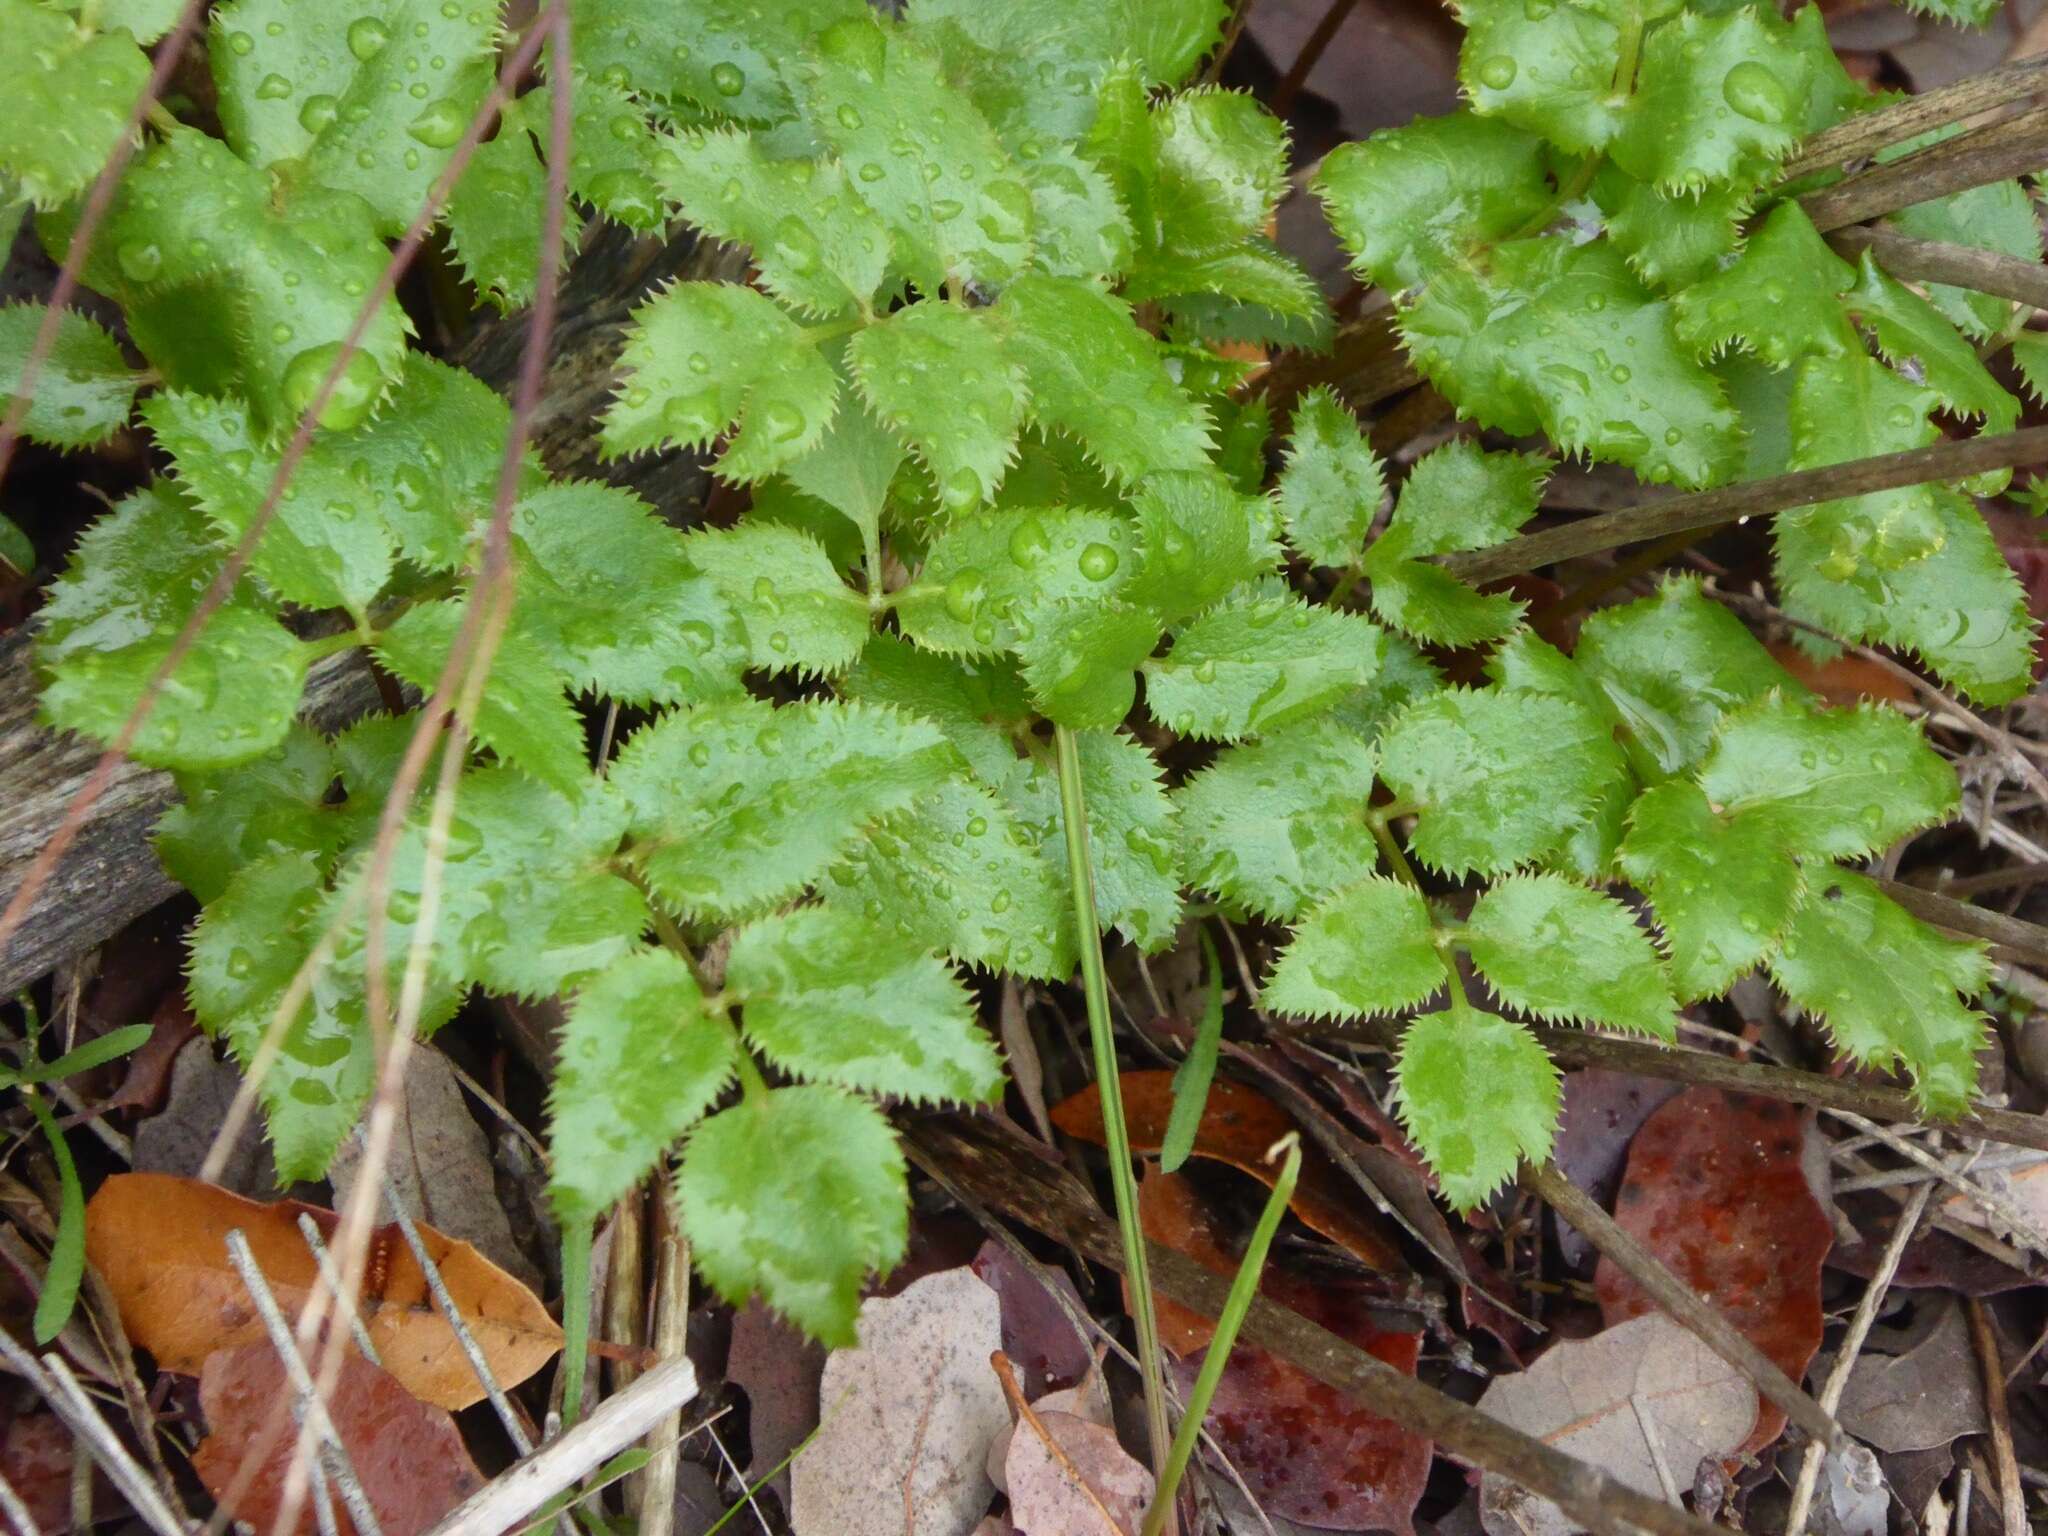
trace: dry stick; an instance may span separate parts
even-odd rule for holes
[[[1780,1367],[1734,1327],[1719,1309],[1706,1301],[1562,1173],[1552,1161],[1524,1165],[1520,1181],[1649,1294],[1658,1306],[1748,1379],[1757,1391],[1818,1442],[1836,1445],[1845,1439],[1839,1423]]]
[[[2014,432],[1979,437],[1801,471],[1690,494],[1665,497],[1516,538],[1484,550],[1446,557],[1440,562],[1462,581],[1481,584],[1562,561],[1634,543],[1840,498],[2048,461],[2048,427],[2033,427]],[[2048,145],[2040,157],[2048,162]]]
[[[1893,1151],[1908,1158],[1938,1181],[1951,1187],[2004,1226],[2038,1255],[2048,1258],[2048,1240],[2037,1224],[2011,1201],[1969,1179],[1913,1143],[1886,1130],[1872,1121],[1856,1113],[1837,1109],[1823,1109],[1826,1113],[1879,1140]]]
[[[1988,1310],[1980,1298],[1970,1297],[1965,1301],[1972,1336],[1983,1371],[1994,1459],[2000,1491],[2005,1536],[2028,1536],[2024,1489],[2021,1482],[2012,1435],[2004,1372],[2001,1364],[1999,1347]]]
[[[42,889],[83,827],[155,706],[164,685],[188,655],[202,631],[244,573],[310,443],[344,371],[383,304],[413,262],[453,188],[516,83],[538,54],[539,29],[512,54],[489,96],[453,150],[448,167],[430,188],[425,202],[362,303],[335,358],[287,444],[257,514],[185,622],[121,728],[71,802],[62,821],[28,870],[0,918],[0,955],[5,951]],[[66,259],[82,261],[90,229],[82,222]],[[17,404],[28,399],[25,387],[16,393]],[[549,287],[549,274],[542,273],[541,287]],[[162,59],[176,56],[166,47]]]
[[[1788,182],[1828,168],[1842,166],[1935,128],[1962,122],[1980,113],[2007,105],[2048,89],[2048,59],[2036,59],[1986,71],[1845,121],[1808,139],[1780,171]]]
[[[41,1536],[26,1505],[12,1485],[4,1476],[0,1474],[0,1511],[4,1513],[18,1536]]]
[[[680,1358],[686,1351],[689,1308],[690,1249],[667,1203],[656,1197],[651,1203],[650,1217],[657,1226],[656,1281],[654,1293],[652,1347],[664,1359]],[[680,1449],[680,1406],[657,1425],[651,1437],[651,1457],[639,1481],[638,1536],[670,1536],[673,1527],[675,1495]]]
[[[360,1353],[373,1365],[382,1366],[379,1354],[363,1320],[359,1306],[343,1302],[342,1277],[337,1269],[316,1225],[309,1214],[301,1213],[298,1218],[298,1227],[303,1240],[312,1254],[322,1281],[329,1291],[331,1304],[346,1314],[353,1339]]]
[[[433,1527],[427,1536],[495,1536],[516,1529],[560,1492],[576,1486],[590,1472],[639,1439],[697,1394],[694,1366],[686,1356],[661,1362],[624,1392],[608,1398],[573,1429],[551,1441],[478,1491]]]
[[[2034,107],[2014,117],[1942,141],[1896,161],[1872,167],[1798,200],[1816,227],[1822,234],[1972,187],[2035,171],[2048,159],[2048,107]]]
[[[1851,1320],[1834,1365],[1822,1389],[1820,1404],[1830,1415],[1838,1408],[1853,1368],[1910,1241],[1923,1215],[1934,1184],[1926,1184],[1917,1189],[1907,1207],[1901,1212],[1891,1238]],[[1786,1528],[1787,1536],[1803,1536],[1808,1512],[1827,1447],[1815,1440],[1805,1448],[1793,1490]]]
[[[187,1527],[165,1502],[143,1468],[133,1459],[96,1409],[64,1360],[54,1353],[43,1356],[40,1364],[0,1329],[0,1357],[31,1382],[73,1435],[82,1441],[139,1518],[160,1536],[186,1536]]]
[[[2048,309],[2048,266],[1977,248],[1914,238],[1882,224],[1862,224],[1839,229],[1826,238],[1835,251],[1852,259],[1867,249],[1876,255],[1886,272],[1895,278],[1947,284],[1967,288],[2040,309]]]
[[[1294,100],[1345,20],[1356,7],[1358,0],[1332,0],[1310,34],[1271,97],[1269,104],[1275,115],[1285,118]]]
[[[239,1228],[228,1232],[226,1243],[232,1264],[256,1307],[264,1327],[281,1362],[294,1393],[294,1414],[318,1436],[326,1472],[334,1480],[359,1536],[379,1536],[380,1525],[355,1470],[347,1448],[329,1414],[324,1396],[315,1384],[265,1276],[257,1264],[243,1232]]]
[[[2048,964],[2048,929],[1905,882],[1885,880],[1878,882],[1886,896],[1913,915],[1934,926],[1990,942],[2038,964]]]
[[[1280,1357],[1474,1466],[1497,1473],[1559,1505],[1571,1518],[1602,1536],[1646,1530],[1661,1536],[1726,1536],[1715,1526],[1625,1485],[1590,1465],[1392,1368],[1329,1330],[1266,1298],[1254,1297],[1240,1339]],[[912,1160],[947,1189],[960,1190],[1121,1274],[1124,1258],[1116,1228],[1092,1196],[1064,1169],[1048,1165],[1030,1143],[993,1125],[937,1117],[899,1124]],[[1156,1291],[1210,1319],[1222,1314],[1230,1283],[1174,1250],[1148,1241],[1148,1268]]]
[[[98,228],[111,206],[120,177],[140,144],[142,125],[157,103],[182,57],[186,45],[208,7],[204,0],[184,0],[177,21],[158,49],[151,73],[136,99],[108,159],[91,186],[7,410],[0,422],[0,481],[11,465],[41,371],[54,349],[63,314],[78,287],[84,263]]]
[[[1555,1062],[1566,1068],[1601,1068],[1768,1097],[1794,1103],[1857,1112],[1869,1118],[1918,1125],[1922,1119],[1910,1092],[1778,1066],[1748,1062],[1688,1047],[1614,1037],[1577,1029],[1531,1026]],[[2048,1118],[1978,1104],[1967,1115],[1938,1127],[1947,1134],[2048,1151]],[[1289,1026],[1298,1036],[1373,1043],[1391,1049],[1398,1041],[1399,1027],[1387,1021],[1366,1020],[1341,1024],[1297,1022]]]

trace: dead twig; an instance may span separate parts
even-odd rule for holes
[[[1933,282],[1968,288],[2039,309],[2048,308],[2048,268],[2042,264],[1969,247],[1914,238],[1881,223],[1844,227],[1827,236],[1829,244],[1838,252],[1852,260],[1866,249],[1875,253],[1886,272],[1897,279],[1920,282]]]
[[[2048,90],[2048,58],[1998,67],[1902,100],[1873,112],[1857,115],[1810,138],[1781,169],[1782,178],[1789,183],[1830,167],[1841,167],[1936,128],[1962,122]]]
[[[1988,1309],[1979,1297],[1964,1298],[1972,1336],[1983,1372],[1993,1454],[2000,1494],[2005,1536],[2028,1536],[2024,1489],[2020,1477],[2012,1435],[2004,1372],[2001,1364],[1999,1347]]]
[[[665,1360],[684,1357],[689,1311],[690,1248],[666,1204],[657,1198],[650,1202],[650,1214],[657,1228],[652,1342],[655,1352]],[[659,1422],[650,1438],[650,1460],[640,1476],[638,1505],[639,1523],[637,1536],[669,1536],[673,1526],[676,1482],[680,1450],[680,1406]]]
[[[52,1352],[39,1361],[0,1329],[0,1358],[29,1382],[105,1472],[139,1519],[159,1536],[187,1536],[188,1527],[164,1500],[141,1465],[133,1458],[101,1416],[62,1358]]]
[[[2038,1254],[2048,1258],[2048,1235],[2044,1235],[2033,1221],[2010,1200],[1974,1182],[1918,1146],[1852,1111],[1825,1108],[1821,1111],[1837,1118],[1872,1136],[1966,1198]]]

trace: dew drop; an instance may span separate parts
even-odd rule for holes
[[[281,74],[271,73],[262,77],[256,88],[255,95],[259,100],[285,100],[291,95],[292,87],[290,80]]]
[[[1506,55],[1495,55],[1484,60],[1478,67],[1477,76],[1482,85],[1493,90],[1506,90],[1514,83],[1519,68],[1515,59]]]
[[[351,23],[347,30],[346,41],[350,52],[358,61],[366,62],[374,58],[390,42],[390,30],[383,21],[373,16],[364,16]]]
[[[1786,123],[1791,113],[1792,103],[1784,85],[1766,66],[1751,60],[1741,62],[1732,67],[1724,78],[1722,92],[1727,104],[1739,114],[1761,124],[1774,126]]]
[[[719,94],[729,98],[739,96],[745,88],[746,80],[744,72],[737,66],[729,62],[719,62],[710,72],[711,83]]]
[[[1106,543],[1094,542],[1082,550],[1077,563],[1081,574],[1089,580],[1099,582],[1109,579],[1118,569],[1120,558],[1116,549]]]
[[[334,122],[338,113],[338,103],[334,96],[326,94],[314,94],[307,97],[298,114],[298,122],[309,133],[317,135]]]
[[[443,148],[454,145],[461,137],[468,117],[456,103],[445,98],[430,104],[407,126],[409,136],[430,147]]]

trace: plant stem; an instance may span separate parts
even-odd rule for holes
[[[1302,1160],[1298,1134],[1291,1132],[1268,1153],[1268,1160],[1284,1149],[1284,1163],[1244,1253],[1160,1476],[1156,1496],[1143,1524],[1140,1536],[1159,1536],[1172,1509],[1173,1500],[1238,1333],[1252,1303],[1270,1245],[1295,1188]]]
[[[1145,1243],[1138,1216],[1136,1183],[1123,1107],[1103,963],[1077,740],[1069,726],[1054,726],[1062,814],[1087,1013],[1102,1108],[1113,1192],[1136,1331],[1152,1465],[1163,1469],[1170,1448],[1155,1305],[1147,1271]]]
[[[566,1372],[562,1405],[563,1428],[573,1427],[580,1419],[590,1331],[590,1282],[592,1231],[589,1221],[578,1219],[565,1223],[562,1234],[563,1319],[564,1341],[562,1369]]]

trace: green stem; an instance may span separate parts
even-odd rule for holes
[[[1172,1510],[1174,1499],[1235,1340],[1255,1294],[1270,1245],[1296,1185],[1301,1162],[1298,1136],[1290,1132],[1267,1156],[1284,1149],[1285,1160],[1243,1256],[1160,1475],[1157,1494],[1143,1524],[1140,1536],[1159,1536]]]
[[[1392,816],[1388,811],[1369,812],[1367,820],[1379,845],[1396,877],[1412,888],[1420,890],[1420,881],[1398,840],[1393,834],[1390,824]]]
[[[580,1420],[590,1334],[590,1283],[592,1228],[588,1221],[574,1220],[563,1226],[561,1251],[563,1287],[563,1369],[565,1373],[562,1412],[564,1428],[573,1427]]]
[[[1077,741],[1069,726],[1054,726],[1061,805],[1088,1020],[1098,1082],[1114,1199],[1136,1330],[1152,1465],[1163,1469],[1168,1454],[1169,1440],[1158,1328],[1137,1204],[1137,1191],[1121,1093],[1102,954]]]

